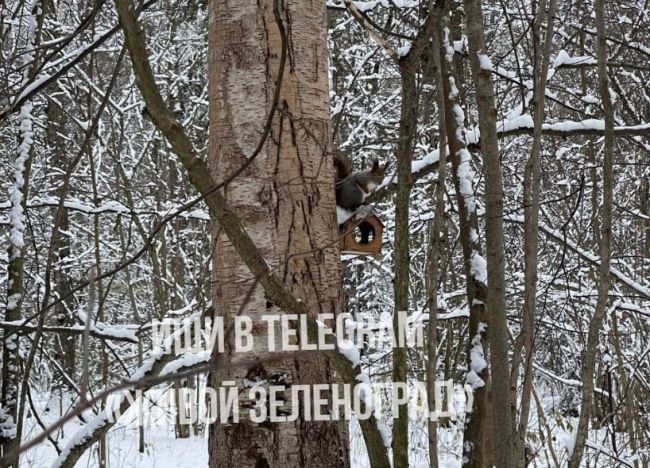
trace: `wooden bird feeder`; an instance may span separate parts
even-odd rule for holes
[[[382,240],[384,225],[378,217],[371,214],[366,217],[362,220],[352,218],[343,224],[340,228],[341,234],[347,233],[340,240],[340,249],[342,254],[369,255],[380,253],[382,246]]]

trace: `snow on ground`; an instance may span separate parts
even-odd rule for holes
[[[199,468],[208,466],[208,447],[207,434],[191,437],[187,439],[175,439],[174,427],[170,420],[162,422],[157,418],[145,425],[145,453],[138,453],[138,430],[137,419],[130,410],[108,434],[108,449],[109,453],[108,464],[111,468]],[[57,453],[50,442],[45,442],[28,451],[21,460],[21,468],[49,468],[57,457]],[[50,396],[49,398],[36,399],[35,404],[45,424],[49,424],[56,420],[60,406],[58,398]],[[81,422],[77,419],[65,425],[64,430],[55,437],[62,448],[81,426]],[[96,446],[84,454],[76,466],[80,468],[85,467],[94,467],[98,465],[98,454]],[[26,419],[25,433],[29,439],[41,433],[41,429],[32,416]]]
[[[208,446],[207,433],[185,439],[175,439],[172,417],[163,413],[162,390],[155,390],[152,396],[159,408],[150,418],[146,418],[145,429],[146,448],[144,453],[138,453],[138,429],[136,413],[134,407],[121,417],[117,425],[109,432],[108,439],[109,460],[107,465],[113,468],[199,468],[208,466]],[[440,466],[444,468],[460,468],[460,449],[462,442],[462,424],[458,424],[449,429],[439,429],[439,450]],[[411,423],[411,467],[428,467],[427,427],[426,420],[422,419]],[[22,458],[21,468],[49,468],[57,457],[57,453],[50,442],[45,442],[28,451]],[[350,427],[350,448],[352,468],[370,468],[358,421],[352,420]],[[46,393],[39,397],[35,395],[35,404],[44,424],[48,425],[55,421],[60,413],[60,398]],[[61,448],[72,438],[82,424],[78,419],[65,425],[63,433],[59,433],[54,437]],[[91,450],[87,451],[77,464],[77,468],[98,466],[98,449],[95,445]],[[26,438],[31,438],[41,433],[41,429],[33,417],[27,417],[25,427]],[[69,404],[69,399],[65,398],[64,410]],[[392,421],[385,421],[389,430]],[[86,418],[91,420],[91,414],[87,414]]]
[[[149,404],[153,400],[155,409],[145,419],[145,434],[146,446],[144,454],[138,452],[138,438],[137,411],[132,407],[108,434],[109,466],[113,468],[199,468],[208,466],[208,448],[207,431],[187,439],[175,439],[173,417],[168,410],[164,390],[156,389],[149,396]],[[546,414],[544,427],[539,426],[540,419],[534,406],[529,418],[529,431],[536,433],[552,430],[554,438],[554,450],[562,464],[566,462],[573,437],[572,430],[577,424],[577,417],[561,418],[556,411],[561,404],[559,396],[549,388],[542,386],[541,402]],[[443,468],[460,468],[463,439],[463,416],[459,413],[459,419],[445,427],[438,427],[438,444],[439,466]],[[421,414],[410,419],[409,436],[411,468],[428,467],[428,431],[426,418]],[[58,454],[50,442],[45,442],[30,450],[22,456],[21,468],[50,468]],[[353,418],[350,424],[350,451],[352,468],[371,468],[358,422]],[[33,395],[37,411],[45,425],[53,423],[61,412],[61,404],[57,394],[44,393]],[[593,462],[594,450],[598,452],[596,466],[610,466],[612,456],[605,447],[610,434],[605,429],[591,430],[588,445],[591,449],[589,459]],[[78,419],[65,425],[63,432],[56,433],[54,437],[61,448],[72,438],[82,425]],[[96,446],[84,454],[77,464],[77,468],[98,466],[98,452]],[[538,455],[535,467],[546,467],[546,444],[536,439],[531,445]],[[41,433],[41,429],[30,412],[25,423],[25,438],[29,439]],[[386,417],[390,411],[385,401],[382,422],[388,435],[393,421]],[[620,459],[631,460],[631,455],[625,451],[619,454]],[[64,411],[69,405],[69,398],[65,398]],[[91,414],[86,414],[86,419],[91,419]]]

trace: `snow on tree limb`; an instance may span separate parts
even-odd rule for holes
[[[599,136],[604,135],[605,127],[603,119],[586,119],[581,121],[567,120],[563,120],[556,122],[548,122],[542,124],[542,134],[548,136],[568,137],[573,136]],[[505,119],[497,122],[497,133],[500,138],[528,134],[532,135],[533,131],[533,118],[528,114],[524,114],[511,119]],[[614,136],[619,137],[650,136],[650,123],[643,123],[638,125],[614,126]],[[468,132],[468,143],[479,143],[480,139],[480,133],[477,127]]]
[[[79,429],[64,448],[58,458],[53,464],[51,468],[72,468],[87,449],[108,432],[110,428],[114,426],[119,416],[127,411],[136,397],[135,388],[147,390],[151,387],[151,383],[140,384],[138,383],[159,376],[169,364],[177,359],[176,355],[168,351],[172,349],[175,343],[184,338],[189,331],[191,337],[196,330],[195,323],[207,313],[203,312],[195,315],[176,331],[168,337],[164,345],[154,351],[149,359],[145,361],[131,377],[132,389],[128,390],[132,398],[122,395],[118,408],[106,408],[87,424]],[[178,366],[175,371],[179,370],[183,366]]]
[[[574,242],[570,240],[562,233],[550,227],[540,224],[540,231],[556,242],[564,245],[568,248],[593,265],[600,266],[600,258],[596,255],[582,248]],[[614,266],[610,266],[610,273],[631,290],[647,299],[650,299],[650,289],[631,279]],[[512,223],[523,224],[523,216],[517,215],[505,215],[504,220]]]

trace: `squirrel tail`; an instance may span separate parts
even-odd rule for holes
[[[351,175],[352,171],[352,164],[349,158],[339,155],[334,155],[334,166],[336,170],[336,180],[339,181],[345,179]]]

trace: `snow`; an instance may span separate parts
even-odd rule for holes
[[[475,174],[471,164],[471,156],[468,150],[463,147],[458,153],[460,161],[457,172],[458,178],[459,178],[460,192],[463,198],[467,210],[471,215],[476,209],[476,203],[474,195],[474,180]]]
[[[564,446],[566,450],[569,457],[573,454],[574,449],[575,445],[575,434],[566,431],[560,428],[558,428],[555,433],[557,438]]]
[[[450,31],[448,27],[444,27],[444,38],[443,43],[445,51],[445,60],[450,63],[453,61],[454,53],[454,49],[450,44],[449,38],[450,34]]]
[[[467,372],[466,377],[466,383],[471,386],[472,389],[476,389],[485,386],[485,382],[478,375],[474,370],[471,370]]]
[[[563,133],[567,133],[594,130],[592,131],[604,131],[605,125],[604,120],[598,119],[585,119],[580,121],[566,120],[555,122],[547,122],[542,124],[542,130]],[[516,132],[517,130],[532,129],[534,125],[532,117],[528,114],[524,114],[515,118],[502,120],[497,123],[497,133],[505,133]],[[637,131],[650,130],[650,122],[645,124],[624,126],[615,126],[613,130],[618,132],[628,131],[633,132]],[[474,142],[478,141],[479,136],[477,131],[477,135],[471,140]]]
[[[22,297],[20,293],[16,293],[11,295],[7,298],[7,304],[6,306],[7,310],[12,310],[16,309],[21,298]]]
[[[353,3],[359,10],[363,12],[367,12],[375,8],[379,2],[380,1],[376,0],[374,1],[354,1]]]
[[[10,189],[10,195],[11,209],[9,218],[10,220],[10,228],[11,260],[15,259],[21,256],[22,249],[24,246],[23,229],[24,230],[25,215],[23,211],[23,188],[25,184],[24,175],[25,167],[29,157],[31,147],[33,143],[32,116],[33,104],[28,101],[22,105],[19,117],[20,124],[19,129],[21,140],[18,149],[18,155],[15,161],[14,168],[14,183]]]
[[[511,119],[504,120],[497,123],[497,132],[507,132],[512,131],[518,129],[526,128],[532,129],[534,125],[533,117],[528,114],[524,114]]]
[[[543,125],[543,129],[554,130],[561,132],[570,132],[575,130],[586,129],[598,130],[602,131],[605,129],[605,125],[604,120],[596,119],[586,119],[581,121],[566,121]]]
[[[416,174],[424,170],[430,166],[437,164],[439,160],[439,149],[435,149],[422,158],[412,162],[411,169],[412,174]],[[397,175],[395,173],[386,176],[376,189],[378,191],[387,187],[392,184],[397,183],[398,179]],[[350,219],[345,217],[347,214],[343,212],[339,213],[339,207],[337,207],[337,217],[340,219]]]
[[[340,338],[337,340],[338,346],[338,351],[344,356],[351,362],[353,367],[359,366],[360,360],[360,355],[359,350],[353,342],[345,339]]]
[[[8,337],[4,339],[4,348],[10,351],[13,351],[17,349],[16,339],[16,335],[15,334]]]
[[[396,8],[400,9],[413,8],[420,5],[417,0],[392,0],[389,5],[386,0],[374,0],[370,1],[352,1],[351,3],[362,12],[365,13],[374,9],[379,5],[386,7]],[[327,0],[327,6],[330,8],[339,8],[343,7],[343,0],[336,1],[334,0]]]
[[[453,47],[454,51],[460,54],[464,54],[467,49],[467,38],[463,37],[461,40],[453,41]]]
[[[356,376],[356,380],[360,383],[354,388],[359,392],[361,399],[369,412],[370,411],[375,412],[375,400],[374,395],[372,391],[371,382],[369,376],[365,373],[361,372]]]
[[[388,427],[382,422],[378,420],[377,423],[377,428],[382,438],[383,443],[385,447],[390,449],[391,447],[391,433]]]
[[[400,58],[402,57],[406,57],[409,53],[411,48],[411,44],[409,43],[408,45],[402,46],[397,49],[397,53]]]
[[[337,217],[337,221],[338,225],[342,225],[343,224],[351,218],[354,214],[354,212],[341,207],[337,205],[336,207]]]
[[[632,303],[623,302],[618,304],[617,308],[623,310],[635,312],[645,316],[650,317],[650,310],[646,310],[633,303]]]
[[[412,167],[411,169],[412,173],[416,173],[428,166],[435,164],[439,161],[439,150],[437,149],[428,154],[423,158],[412,162]],[[386,178],[384,182],[385,184]]]
[[[572,57],[564,50],[560,50],[558,54],[553,63],[552,68],[558,68],[564,65],[566,66],[585,65],[595,65],[597,62],[595,58],[588,56],[580,56]]]
[[[458,97],[459,93],[459,91],[455,83],[455,80],[453,76],[449,76],[449,83],[450,89],[449,98],[452,100]]]
[[[131,325],[112,325],[97,321],[90,324],[89,329],[90,332],[109,338],[126,339],[135,343],[139,341],[137,334],[139,327]],[[84,325],[86,322],[87,314],[80,309],[77,311],[77,315]],[[84,330],[86,326],[82,325],[68,327],[72,329],[79,329]]]
[[[478,327],[478,333],[472,338],[470,352],[470,369],[466,376],[466,381],[474,390],[485,385],[485,383],[478,375],[487,367],[487,363],[485,359],[481,336],[481,335],[485,330],[487,326],[486,324],[481,322]]]
[[[14,422],[13,417],[5,412],[4,408],[0,408],[0,435],[7,438],[14,438],[16,434],[16,425]]]
[[[361,372],[356,376],[356,380],[361,383],[370,384],[370,379],[367,373],[363,372]]]
[[[166,365],[161,373],[161,376],[169,375],[194,366],[196,365],[208,363],[210,360],[212,352],[211,350],[204,350],[196,353],[190,352],[186,353],[180,356],[170,363]]]
[[[452,108],[453,115],[456,125],[456,136],[457,140],[464,143],[466,142],[465,135],[465,130],[464,126],[465,118],[464,112],[459,104],[455,103]]]
[[[473,252],[471,263],[471,268],[470,270],[472,275],[477,281],[487,285],[487,265],[485,259],[477,252]]]
[[[106,424],[109,418],[108,414],[104,411],[99,415],[86,424],[79,430],[74,435],[69,441],[62,451],[58,458],[54,462],[51,466],[51,468],[59,468],[66,460],[74,448],[82,444],[92,436],[94,432]]]
[[[478,53],[479,64],[481,69],[489,71],[494,71],[494,67],[489,57],[488,56],[484,54]]]
[[[114,416],[121,416],[117,411],[126,397],[125,394],[117,395],[118,399],[113,406],[107,407],[89,422],[83,425],[69,440],[67,444],[57,459],[51,467],[57,468],[63,464],[73,449],[84,443],[92,437],[97,431],[117,418]],[[165,354],[167,350],[173,349],[173,343],[180,338],[184,337],[187,329],[191,330],[195,322],[201,318],[201,314],[197,313],[189,319],[183,321],[183,327],[181,327],[168,337],[164,346],[154,351],[151,355],[131,376],[131,381],[136,382],[142,379],[150,373],[156,364]],[[185,354],[176,365],[174,362],[167,365],[172,369],[179,369],[196,362],[202,362],[206,359],[204,354],[198,353],[193,357]]]
[[[465,308],[466,309],[457,309],[453,311],[444,314],[440,314],[437,319],[438,320],[444,320],[457,318],[464,317],[469,317],[469,310]],[[428,319],[428,314],[423,314],[423,319]]]
[[[170,416],[164,414],[164,408],[159,407],[156,413],[160,417],[145,421],[145,452],[138,453],[138,434],[137,415],[135,409],[128,411],[120,421],[124,421],[116,426],[106,436],[109,461],[109,465],[124,468],[194,468],[208,466],[208,446],[207,433],[192,436],[186,439],[175,438],[173,423]],[[49,468],[59,465],[58,455],[50,443],[45,443],[32,448],[23,455],[21,466],[32,468]],[[44,393],[35,397],[35,404],[46,426],[54,422],[58,417],[59,400],[52,394]],[[75,466],[79,467],[98,466],[97,450],[87,450]],[[80,420],[70,420],[64,427],[62,434],[75,434],[80,428]],[[32,435],[41,431],[34,418],[27,418],[26,423],[26,433]],[[152,409],[162,397],[162,390],[155,390],[150,397]],[[59,441],[59,446],[62,447],[73,439],[69,437]],[[63,401],[63,407],[67,406],[69,402]]]

